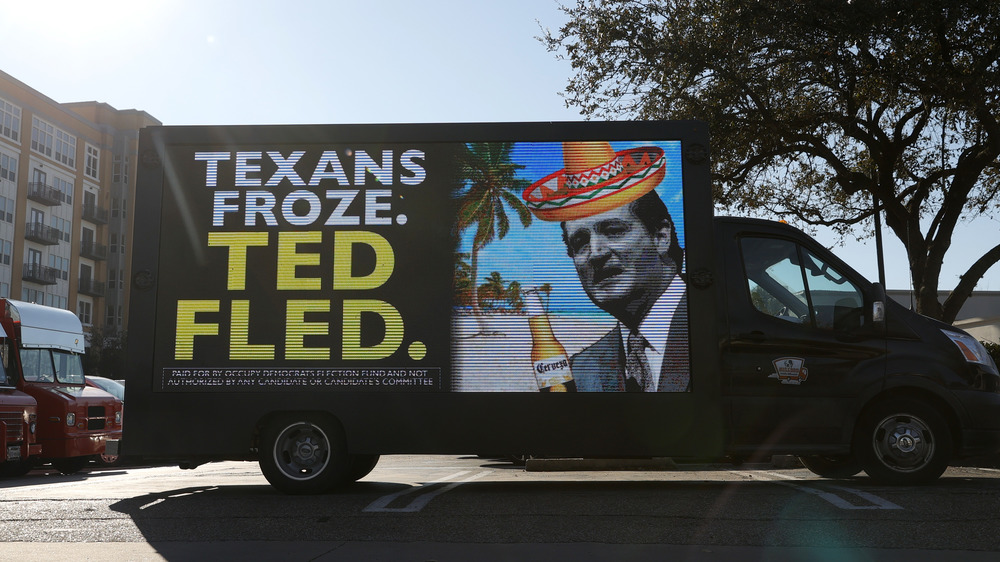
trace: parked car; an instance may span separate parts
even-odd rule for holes
[[[115,397],[123,406],[124,398],[124,385],[119,381],[98,376],[87,375],[85,378],[86,385],[93,387],[99,388]],[[114,466],[120,463],[119,455],[102,453],[94,457],[97,463],[104,466]]]
[[[120,401],[124,403],[124,385],[119,381],[98,376],[87,375],[85,378],[87,385],[99,388],[112,395]]]

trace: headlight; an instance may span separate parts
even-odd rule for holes
[[[119,410],[115,412],[115,424],[117,425],[121,425],[122,421],[122,412],[123,411]]]
[[[75,425],[76,418],[75,413],[71,412],[69,412],[66,416],[66,425],[71,427]]]
[[[967,362],[978,364],[984,366],[987,371],[998,376],[998,370],[996,365],[989,353],[980,342],[970,335],[962,332],[957,332],[946,330],[941,331],[954,342]]]

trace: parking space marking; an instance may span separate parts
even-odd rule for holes
[[[829,485],[829,487],[864,500],[869,503],[859,505],[831,492],[792,482],[799,479],[785,474],[764,471],[754,472],[732,471],[732,472],[752,479],[756,478],[792,488],[796,490],[817,496],[837,507],[846,510],[902,510],[902,507],[890,501],[865,491],[836,485]],[[761,474],[766,475],[771,478],[761,478]]]
[[[413,513],[421,510],[434,498],[464,483],[470,482],[487,475],[490,471],[482,471],[458,481],[454,480],[469,473],[471,471],[461,471],[451,475],[381,497],[364,508],[363,512]],[[410,494],[416,495],[407,505],[399,507],[387,507],[398,498]]]

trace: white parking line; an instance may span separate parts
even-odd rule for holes
[[[482,471],[459,481],[452,481],[471,472],[469,471],[461,471],[439,479],[392,494],[384,496],[376,500],[363,509],[363,512],[378,512],[409,513],[418,512],[436,497],[460,485],[477,479],[487,475],[489,471]],[[401,497],[413,493],[417,495],[407,505],[400,507],[388,507],[392,502]],[[449,483],[444,486],[437,486],[444,483]]]
[[[903,508],[895,503],[867,492],[841,486],[831,485],[829,487],[857,497],[868,502],[867,504],[857,505],[833,493],[808,486],[791,482],[797,480],[795,477],[784,474],[765,471],[746,472],[740,471],[730,471],[752,479],[759,479],[790,487],[799,491],[815,495],[841,509],[850,510],[898,510]],[[771,478],[761,478],[762,474]]]

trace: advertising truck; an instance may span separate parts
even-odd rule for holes
[[[916,315],[886,299],[882,286],[870,283],[816,241],[784,223],[713,216],[709,133],[704,122],[436,124],[426,125],[151,127],[141,132],[128,337],[129,426],[112,451],[192,467],[214,460],[256,460],[269,483],[287,493],[322,493],[368,474],[382,454],[504,453],[550,457],[741,459],[774,454],[798,455],[814,473],[832,478],[866,474],[879,482],[920,483],[936,480],[954,458],[1000,450],[1000,399],[997,368],[980,343],[959,329]]]
[[[37,421],[29,414],[29,430],[38,441],[20,460],[5,467],[5,473],[16,475],[25,473],[38,463],[49,462],[62,472],[68,474],[77,472],[92,459],[104,453],[105,440],[121,438],[122,416],[121,402],[103,390],[86,386],[82,363],[84,336],[80,320],[71,311],[10,299],[0,299],[0,326],[6,335],[3,357],[3,366],[18,392],[30,398],[37,407]]]

